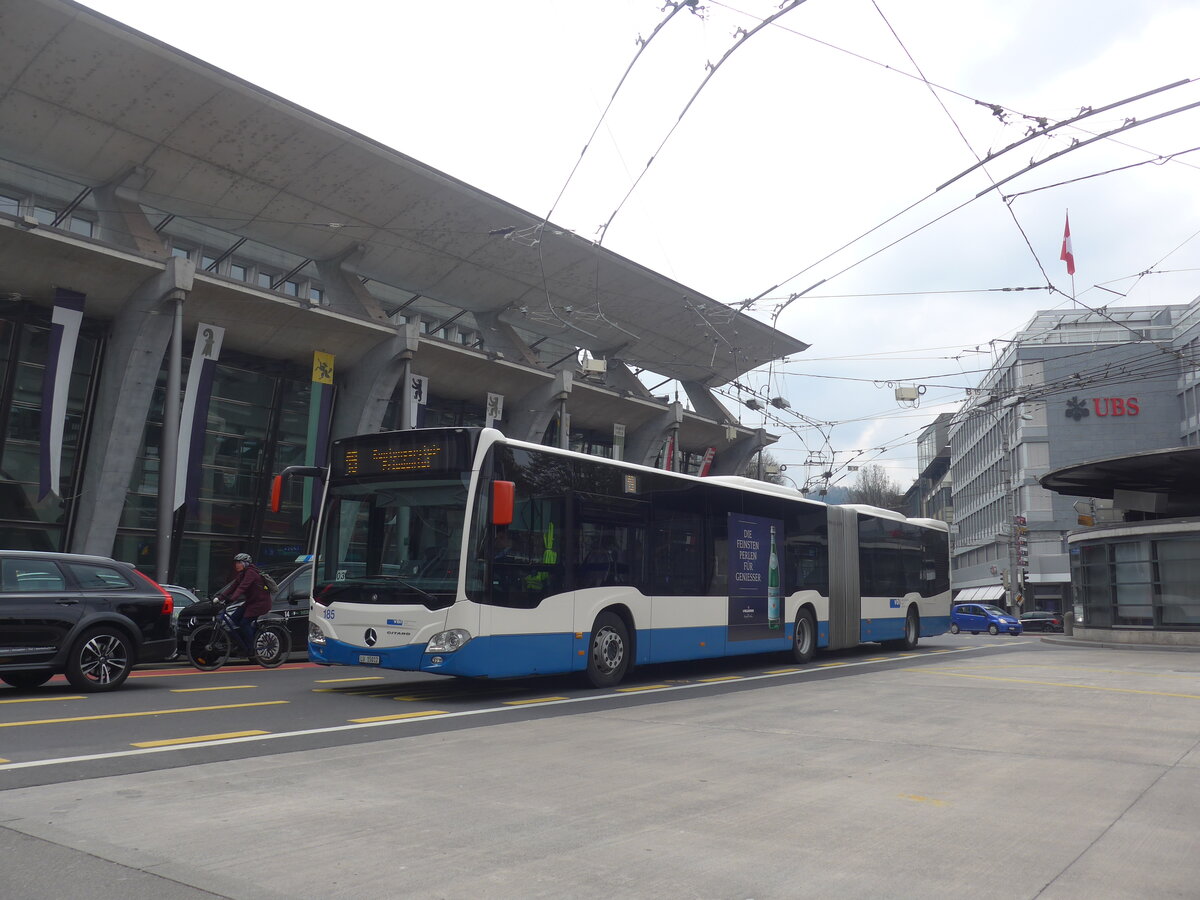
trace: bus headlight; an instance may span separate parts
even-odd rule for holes
[[[451,629],[436,634],[430,639],[426,648],[426,653],[451,653],[463,647],[472,637],[469,632],[463,629]]]
[[[308,639],[309,643],[317,645],[324,645],[327,639],[325,635],[315,623],[309,622]]]

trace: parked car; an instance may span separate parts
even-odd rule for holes
[[[1064,618],[1062,613],[1047,611],[1029,611],[1021,615],[1020,621],[1024,629],[1028,631],[1059,632],[1064,631]]]
[[[984,630],[993,635],[1003,632],[1016,636],[1024,633],[1020,620],[997,607],[986,604],[960,604],[953,607],[951,613],[950,632],[955,635],[961,631],[969,631],[973,634],[978,634]]]
[[[128,563],[91,555],[0,550],[0,681],[24,690],[40,686],[56,674],[65,673],[72,686],[79,691],[109,691],[123,684],[136,663],[163,661],[173,654],[176,644],[172,619],[174,600],[162,587]]]
[[[198,595],[188,588],[179,585],[163,584],[162,586],[172,598],[174,602],[174,609],[172,615],[173,622],[177,622],[183,610],[197,603],[202,602]]]
[[[308,621],[309,603],[312,581],[312,563],[305,563],[279,580],[279,590],[273,594],[270,616],[284,620],[287,624],[294,651],[306,650],[308,639]],[[179,618],[177,629],[178,653],[185,657],[187,644],[193,631],[201,625],[212,620],[216,607],[214,600],[202,600],[186,608]],[[221,596],[231,582],[223,586],[214,596]],[[227,608],[231,611],[238,609],[242,604],[234,603]]]

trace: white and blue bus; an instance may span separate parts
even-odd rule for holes
[[[808,662],[816,651],[879,641],[906,650],[948,629],[950,605],[948,528],[945,524],[864,506],[834,506],[807,500],[795,490],[737,477],[695,477],[513,440],[492,428],[435,428],[362,435],[333,442],[318,530],[309,634],[309,657],[318,664],[364,666],[488,679],[581,671],[597,687],[616,685],[635,665],[790,650],[797,662]]]

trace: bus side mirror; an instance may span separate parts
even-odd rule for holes
[[[273,477],[270,499],[272,512],[280,512],[283,479],[290,477],[307,477],[322,478],[325,474],[323,468],[312,466],[289,466]]]
[[[515,483],[510,481],[492,481],[492,525],[508,525],[512,523],[514,516],[515,490]]]

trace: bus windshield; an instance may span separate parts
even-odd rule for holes
[[[421,604],[431,608],[447,607],[454,601],[459,567],[459,555],[465,518],[469,472],[458,477],[423,480],[364,482],[332,487],[324,524],[324,545],[313,593],[322,603],[345,602],[381,604]]]

